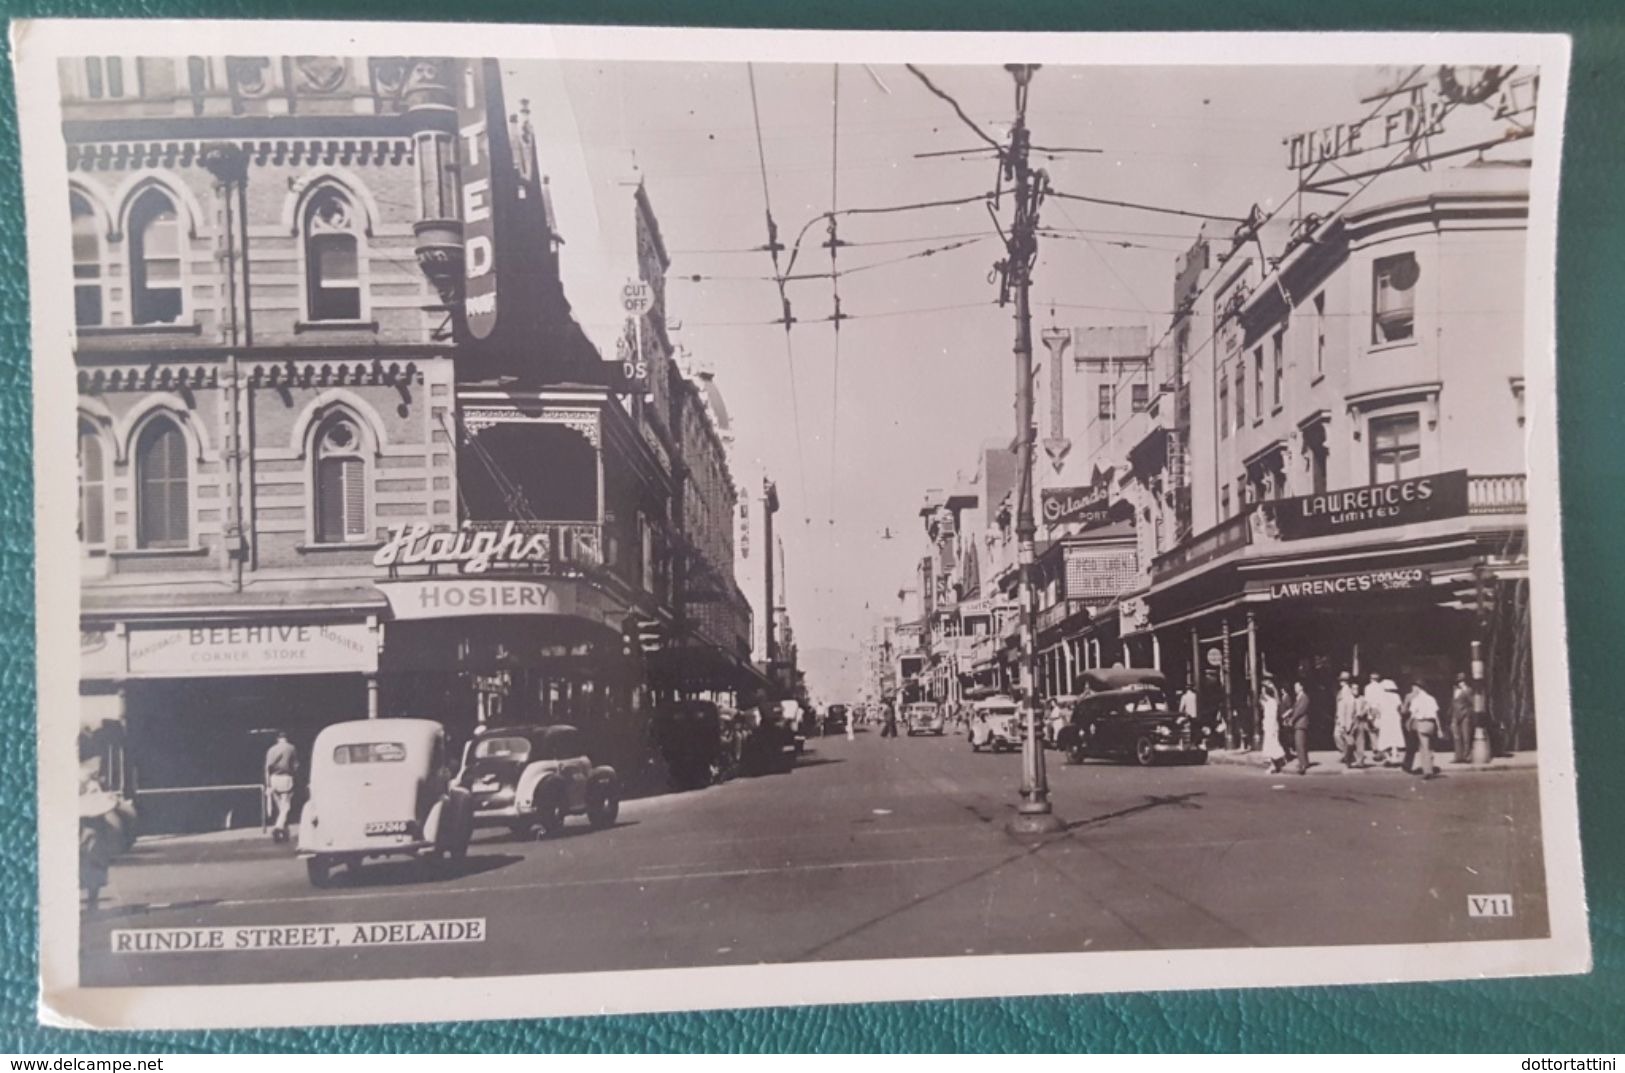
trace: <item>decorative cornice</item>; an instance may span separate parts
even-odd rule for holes
[[[264,140],[243,139],[187,139],[70,144],[67,148],[67,165],[70,171],[129,170],[160,167],[171,168],[202,164],[205,150],[230,145],[242,150],[249,164],[298,165],[306,166],[329,165],[404,164],[414,161],[413,143],[409,137],[390,138],[284,138]]]

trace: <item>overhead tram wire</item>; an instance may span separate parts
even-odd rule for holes
[[[778,229],[772,213],[770,187],[765,160],[765,145],[761,129],[759,101],[754,74],[754,64],[746,63],[760,175],[763,191],[765,219],[768,239],[766,248],[770,255],[781,304],[792,411],[802,503],[805,511],[807,487],[805,456],[799,409],[796,366],[791,329],[794,319],[784,280],[785,271],[781,268],[780,253],[783,247],[778,238]],[[810,523],[810,517],[804,513],[804,521]]]
[[[838,262],[838,251],[842,244],[838,230],[839,190],[839,171],[840,67],[839,63],[832,65],[831,191],[827,246],[829,250],[833,310],[831,320],[833,333],[832,346],[832,398],[829,458],[829,525],[833,527],[835,520],[836,478],[840,404],[841,322],[843,318],[840,291],[841,272]]]
[[[961,240],[895,257],[864,263],[841,269],[834,273],[824,272],[802,273],[780,277],[760,275],[687,273],[671,275],[670,279],[679,282],[777,282],[792,283],[818,281],[844,277],[964,248],[993,238],[992,234],[981,234]],[[841,244],[844,249],[857,244],[843,240]]]

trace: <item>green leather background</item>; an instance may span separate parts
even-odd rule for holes
[[[1616,0],[1430,0],[1032,0],[1023,4],[926,0],[710,0],[706,2],[465,0],[451,9],[428,0],[396,0],[387,7],[364,0],[47,0],[0,4],[8,16],[379,18],[402,19],[981,30],[1531,30],[1571,32],[1575,40],[1560,219],[1559,314],[1561,445],[1568,608],[1581,811],[1596,970],[1590,976],[1449,984],[864,1005],[675,1015],[341,1029],[103,1035],[41,1029],[35,1024],[36,936],[31,410],[23,215],[10,63],[0,81],[0,1006],[0,1051],[735,1050],[1493,1050],[1543,1054],[1625,1050],[1625,725],[1619,668],[1625,565],[1617,535],[1625,530],[1625,83],[1625,8]]]

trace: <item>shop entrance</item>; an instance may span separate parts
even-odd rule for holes
[[[367,699],[364,675],[326,675],[129,681],[126,688],[129,763],[134,775],[141,830],[143,834],[191,832],[261,825],[263,760],[279,729],[288,732],[306,770],[315,735],[328,724],[367,717]]]

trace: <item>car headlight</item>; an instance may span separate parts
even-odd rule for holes
[[[1171,728],[1167,726],[1158,726],[1155,730],[1156,736],[1165,738],[1171,736],[1172,732]]]

